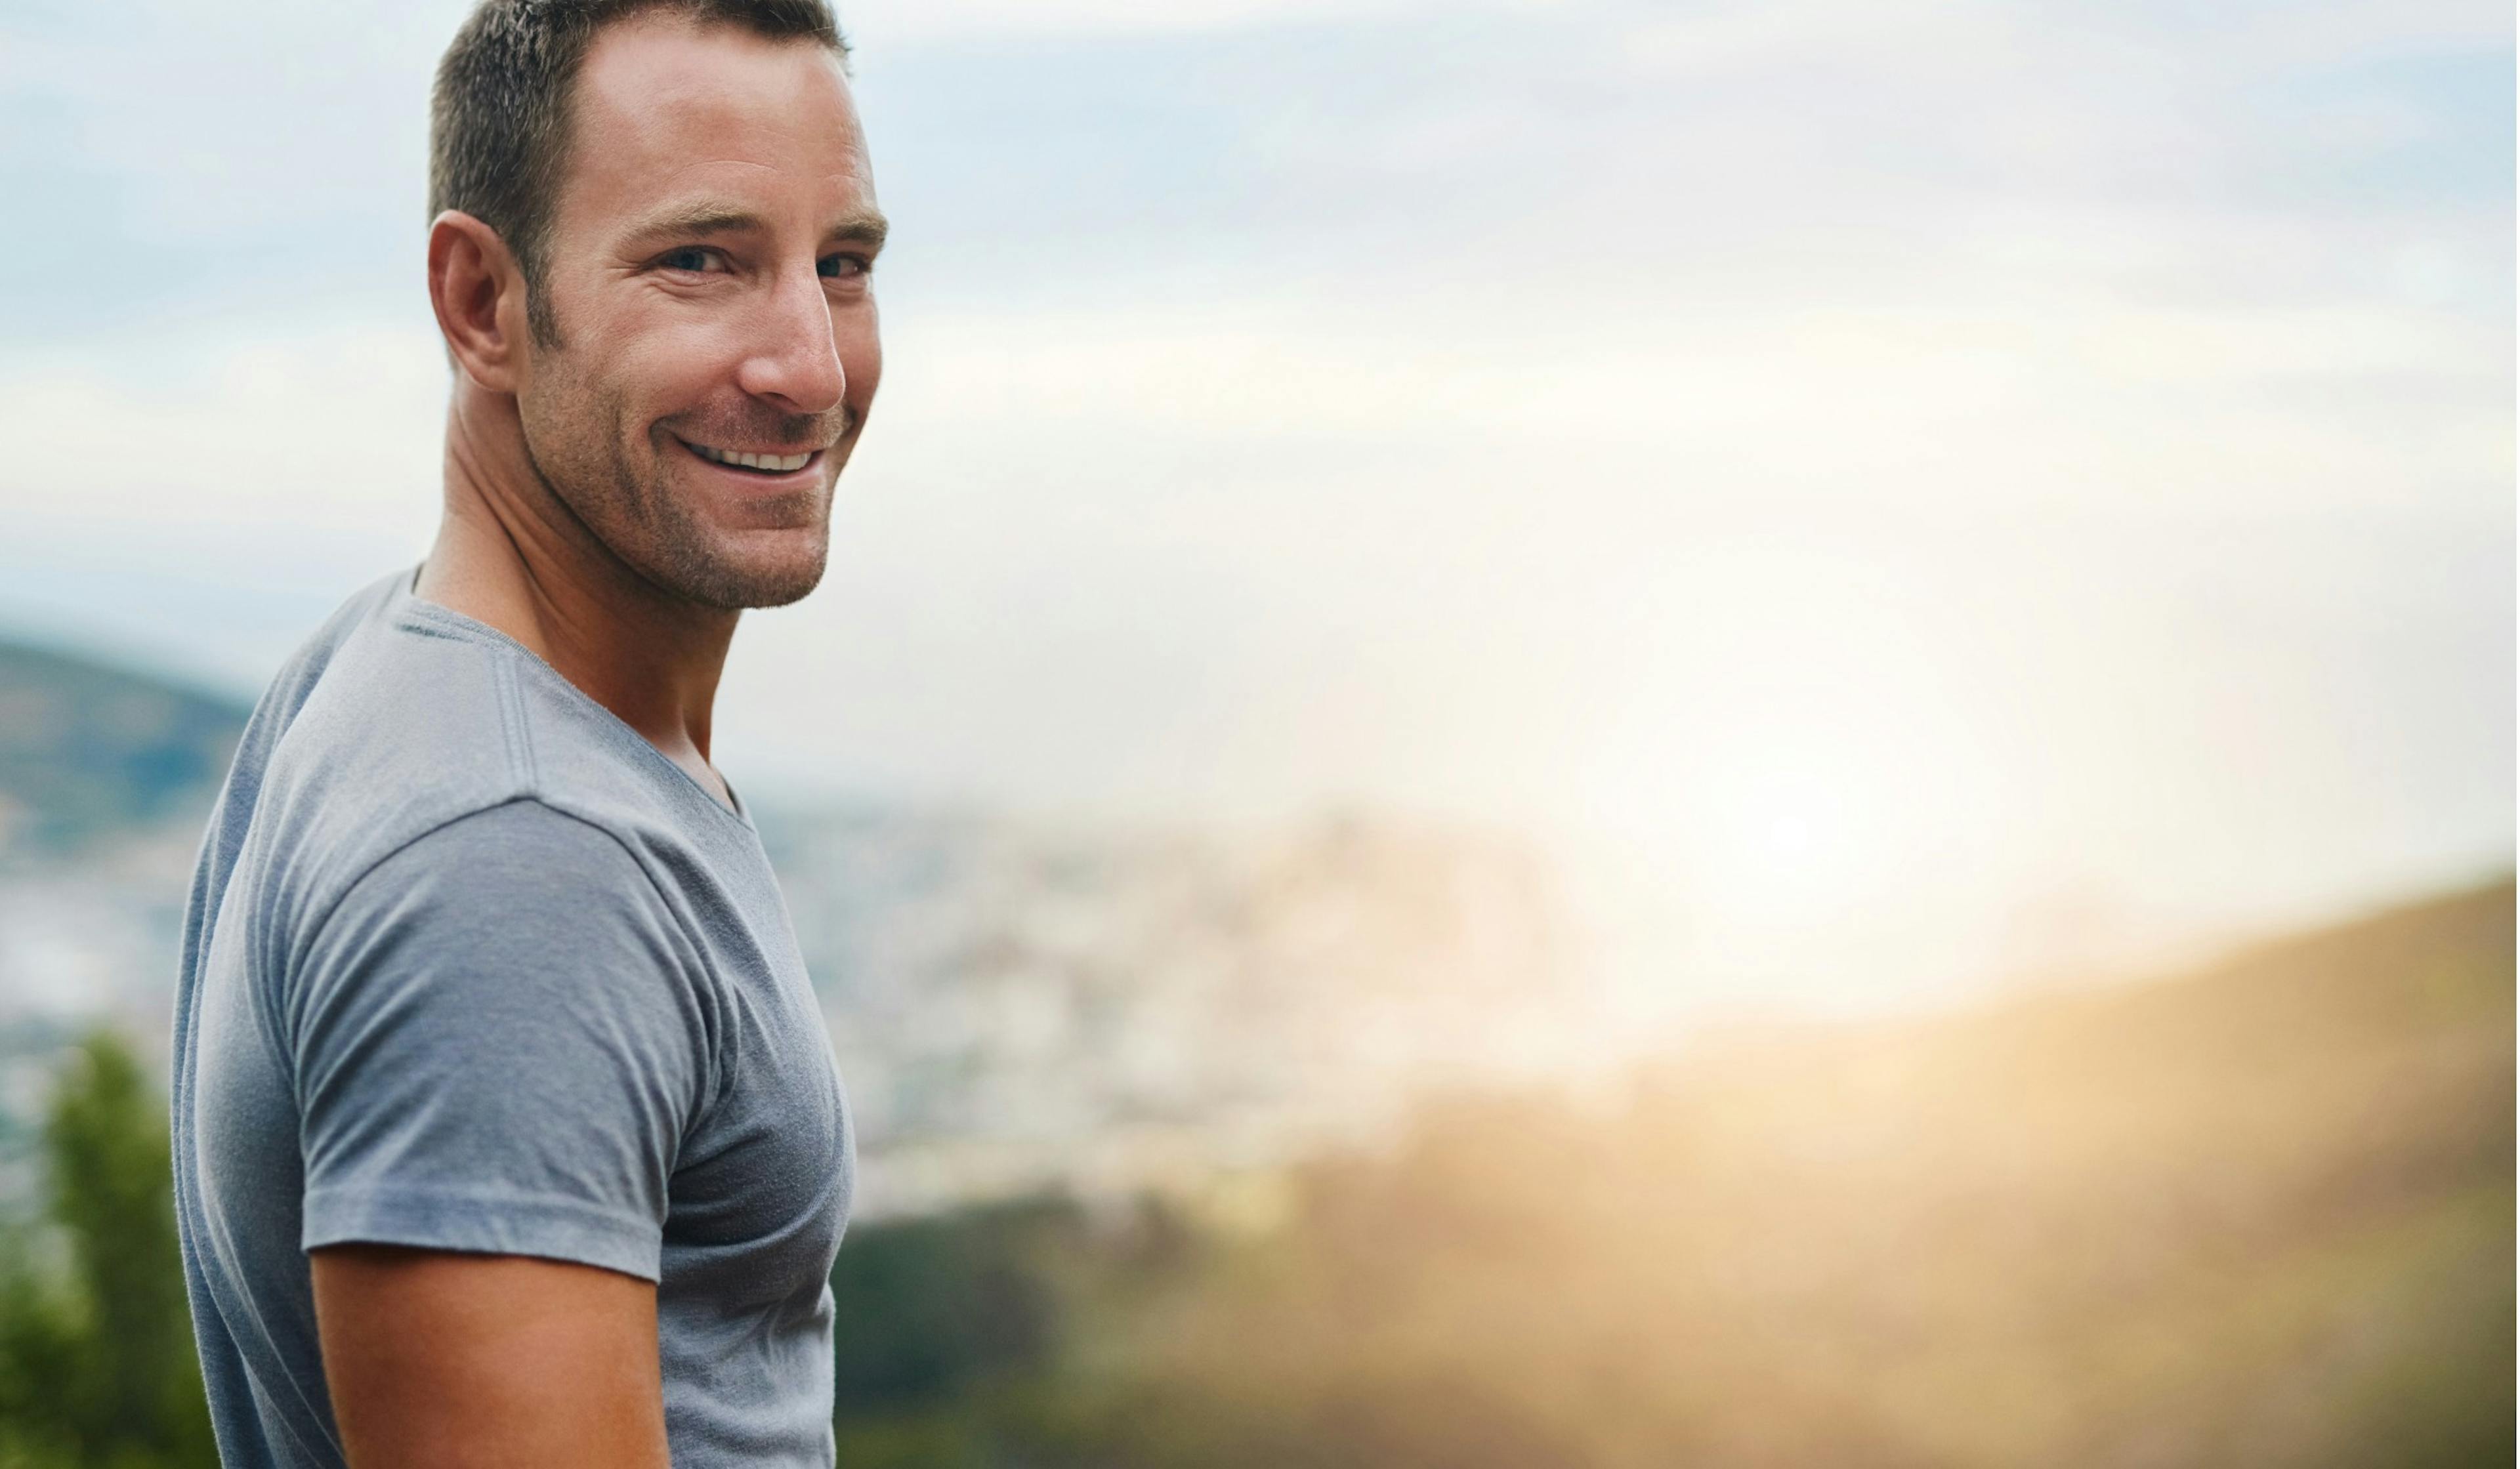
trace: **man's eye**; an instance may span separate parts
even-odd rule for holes
[[[872,271],[872,261],[864,257],[852,255],[836,254],[823,257],[818,263],[820,274],[827,277],[847,279],[866,276]]]
[[[696,272],[706,272],[719,257],[719,251],[707,247],[692,246],[675,249],[660,257],[658,263],[668,269]]]

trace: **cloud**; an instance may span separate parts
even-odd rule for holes
[[[345,325],[297,334],[211,336],[159,345],[136,336],[93,340],[83,351],[0,354],[0,433],[17,447],[0,474],[0,515],[55,513],[70,509],[94,523],[163,524],[188,520],[351,529],[433,512],[447,369],[433,334],[403,328]]]
[[[1184,0],[1152,5],[1131,0],[847,0],[836,8],[856,45],[869,49],[946,42],[997,44],[1034,40],[1217,33],[1263,26],[1303,25],[1353,25],[1413,17],[1453,20],[1469,10],[1505,12],[1574,8],[1547,0]]]

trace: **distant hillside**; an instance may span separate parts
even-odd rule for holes
[[[249,710],[233,700],[67,652],[0,642],[0,859],[57,859],[89,848],[100,838],[200,814],[213,796]]]
[[[853,1230],[839,1261],[843,1461],[1156,1469],[1303,1464],[1318,1469],[1786,1469],[1791,1466],[2462,1467],[2513,1461],[2513,887],[2508,880],[2246,953],[2191,976],[1912,1024],[1795,1028],[1715,1041],[1659,1064],[1608,1107],[1523,1096],[1465,1098],[1428,1111],[1397,1153],[1318,1161],[1274,1191],[1223,1193],[1205,1218],[1268,1222],[1186,1243],[1178,1225],[1114,1232],[1055,1210]],[[885,1345],[908,1340],[929,1351],[908,1374]]]

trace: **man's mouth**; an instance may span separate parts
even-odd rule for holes
[[[768,474],[788,473],[806,467],[822,451],[816,450],[786,454],[750,452],[719,448],[681,440],[698,457],[717,465]]]

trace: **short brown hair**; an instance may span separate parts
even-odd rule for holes
[[[515,253],[526,283],[528,317],[538,341],[556,343],[558,332],[541,286],[553,205],[566,169],[572,83],[594,37],[606,26],[643,14],[666,12],[704,25],[734,25],[769,39],[814,41],[846,61],[849,47],[825,0],[482,0],[455,36],[438,67],[432,96],[428,211],[431,219],[449,208],[472,214],[496,231]]]

